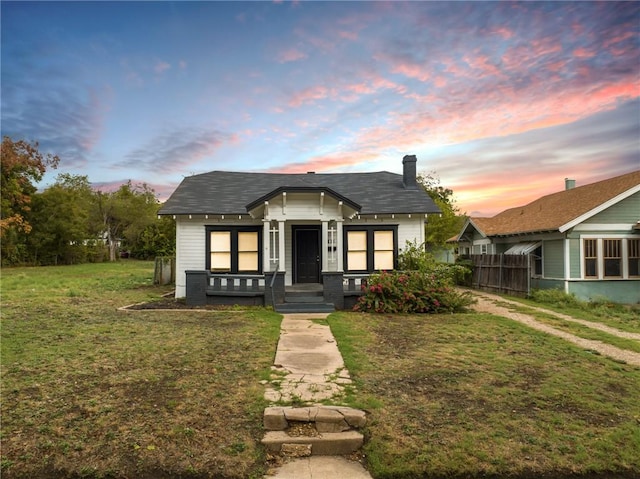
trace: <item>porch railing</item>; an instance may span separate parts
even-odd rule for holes
[[[367,285],[369,274],[367,273],[360,274],[345,274],[343,277],[343,288],[344,292],[351,293],[360,293]]]
[[[238,295],[247,294],[264,293],[265,287],[265,275],[259,275],[225,274],[216,274],[210,273],[208,276],[208,283],[207,294],[220,294],[218,295],[233,294]]]

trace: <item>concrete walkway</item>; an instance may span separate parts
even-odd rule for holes
[[[285,314],[281,324],[281,332],[274,363],[271,382],[266,385],[265,398],[272,403],[293,402],[314,406],[329,401],[338,406],[346,384],[352,383],[350,377],[329,326],[318,322],[328,317],[327,313]],[[312,456],[287,459],[285,464],[271,471],[266,479],[371,479],[370,475],[359,462],[349,460],[341,456],[329,456]]]

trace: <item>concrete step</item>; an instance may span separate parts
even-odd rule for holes
[[[318,295],[294,295],[288,292],[285,296],[285,303],[320,303],[324,302],[324,298],[322,294]]]
[[[315,302],[312,303],[308,302],[298,302],[294,303],[289,302],[275,305],[275,311],[283,314],[302,313],[328,313],[336,311],[333,303]]]
[[[281,453],[290,447],[285,445],[297,445],[310,446],[310,455],[343,455],[350,454],[360,449],[364,443],[364,438],[362,434],[353,430],[336,433],[323,433],[316,436],[290,436],[284,431],[267,431],[262,441],[267,451],[274,453]]]

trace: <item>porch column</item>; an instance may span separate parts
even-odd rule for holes
[[[328,221],[322,221],[321,240],[321,252],[320,252],[322,259],[322,267],[321,271],[324,272],[328,271]]]
[[[282,272],[286,270],[285,241],[285,227],[286,221],[278,221],[278,233],[279,245],[278,243],[279,252],[278,256],[279,260],[279,271]]]
[[[263,218],[263,272],[271,271],[270,260],[271,255],[270,246],[270,221]]]
[[[337,272],[344,272],[343,260],[344,254],[343,247],[344,249],[343,240],[343,220],[339,218],[336,222],[337,234]]]

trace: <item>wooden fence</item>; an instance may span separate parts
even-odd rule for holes
[[[531,265],[532,260],[530,255],[508,255],[500,254],[490,255],[487,254],[483,255],[471,255],[471,259],[473,263],[473,268],[472,287],[490,291],[516,295],[528,295],[530,291]]]

